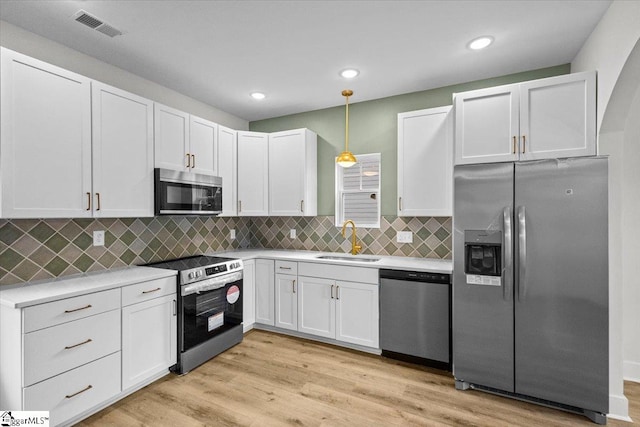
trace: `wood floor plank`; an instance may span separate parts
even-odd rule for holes
[[[315,342],[264,331],[253,331],[245,335],[243,342],[183,376],[170,374],[80,423],[80,426],[246,426],[254,427],[279,426],[423,426],[594,426],[585,417],[477,391],[457,391],[451,373]],[[624,391],[630,402],[630,416],[640,422],[640,384],[627,382]],[[631,424],[616,420],[609,420],[607,425],[625,427]]]

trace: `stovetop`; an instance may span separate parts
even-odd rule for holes
[[[201,255],[197,255],[178,259],[147,264],[146,266],[165,269],[175,270],[179,272],[178,276],[180,285],[184,285],[205,280],[214,277],[234,272],[242,271],[243,267],[242,261],[238,259]]]
[[[227,262],[236,261],[236,259],[202,255],[193,256],[148,264],[145,266],[182,271],[200,267],[208,267]]]

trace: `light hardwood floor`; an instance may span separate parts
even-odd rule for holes
[[[171,374],[133,394],[82,422],[81,426],[265,426],[289,425],[328,426],[453,425],[458,426],[595,426],[584,417],[476,391],[456,391],[450,373],[332,346],[263,331],[254,331],[245,335],[243,342],[184,376]],[[640,423],[640,384],[627,382],[625,386],[632,418]],[[629,426],[633,424],[609,419],[609,426]]]

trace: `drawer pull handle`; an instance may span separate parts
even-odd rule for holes
[[[336,299],[338,300],[340,299],[339,294],[339,287],[340,286],[336,285]]]
[[[290,270],[291,270],[291,267],[285,267],[279,266],[279,269]]]
[[[69,310],[65,310],[64,313],[71,313],[82,310],[87,309],[92,307],[91,303],[86,306],[75,309]]]
[[[92,342],[92,339],[87,339],[86,341],[70,346],[66,346],[63,348],[67,349],[71,349],[88,343]]]
[[[151,289],[153,290],[142,291],[142,294],[146,294],[150,293],[155,292],[161,289],[161,287],[157,287],[159,288]]]
[[[66,395],[65,398],[70,399],[76,396],[93,388],[92,385],[88,385],[87,387],[77,392],[70,395]]]

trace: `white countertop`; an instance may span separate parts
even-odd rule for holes
[[[420,258],[389,256],[367,255],[352,255],[348,253],[337,253],[294,250],[250,249],[233,251],[217,252],[211,255],[242,259],[245,260],[259,258],[282,260],[320,263],[340,265],[346,265],[379,269],[388,269],[418,271],[452,274],[452,261],[440,259]],[[351,260],[319,259],[318,256],[344,256]],[[357,261],[364,258],[379,258],[379,261],[373,262]]]
[[[101,291],[128,285],[177,275],[177,271],[147,267],[129,266],[129,267],[62,277],[54,279],[0,287],[0,305],[16,308],[21,308],[29,306],[72,297],[83,294]]]
[[[168,277],[177,275],[177,271],[147,267],[131,266],[125,268],[102,271],[62,277],[54,279],[0,287],[0,305],[16,308],[21,308],[29,306],[72,297],[83,294],[125,286],[136,283]],[[255,249],[218,252],[209,255],[237,258],[244,260],[259,258],[340,265],[346,265],[369,268],[421,271],[450,274],[452,270],[452,260],[388,256],[366,255],[354,255],[339,253],[293,250]],[[346,257],[351,260],[319,259],[318,256],[331,256]],[[361,259],[380,258],[374,262],[366,262]]]

